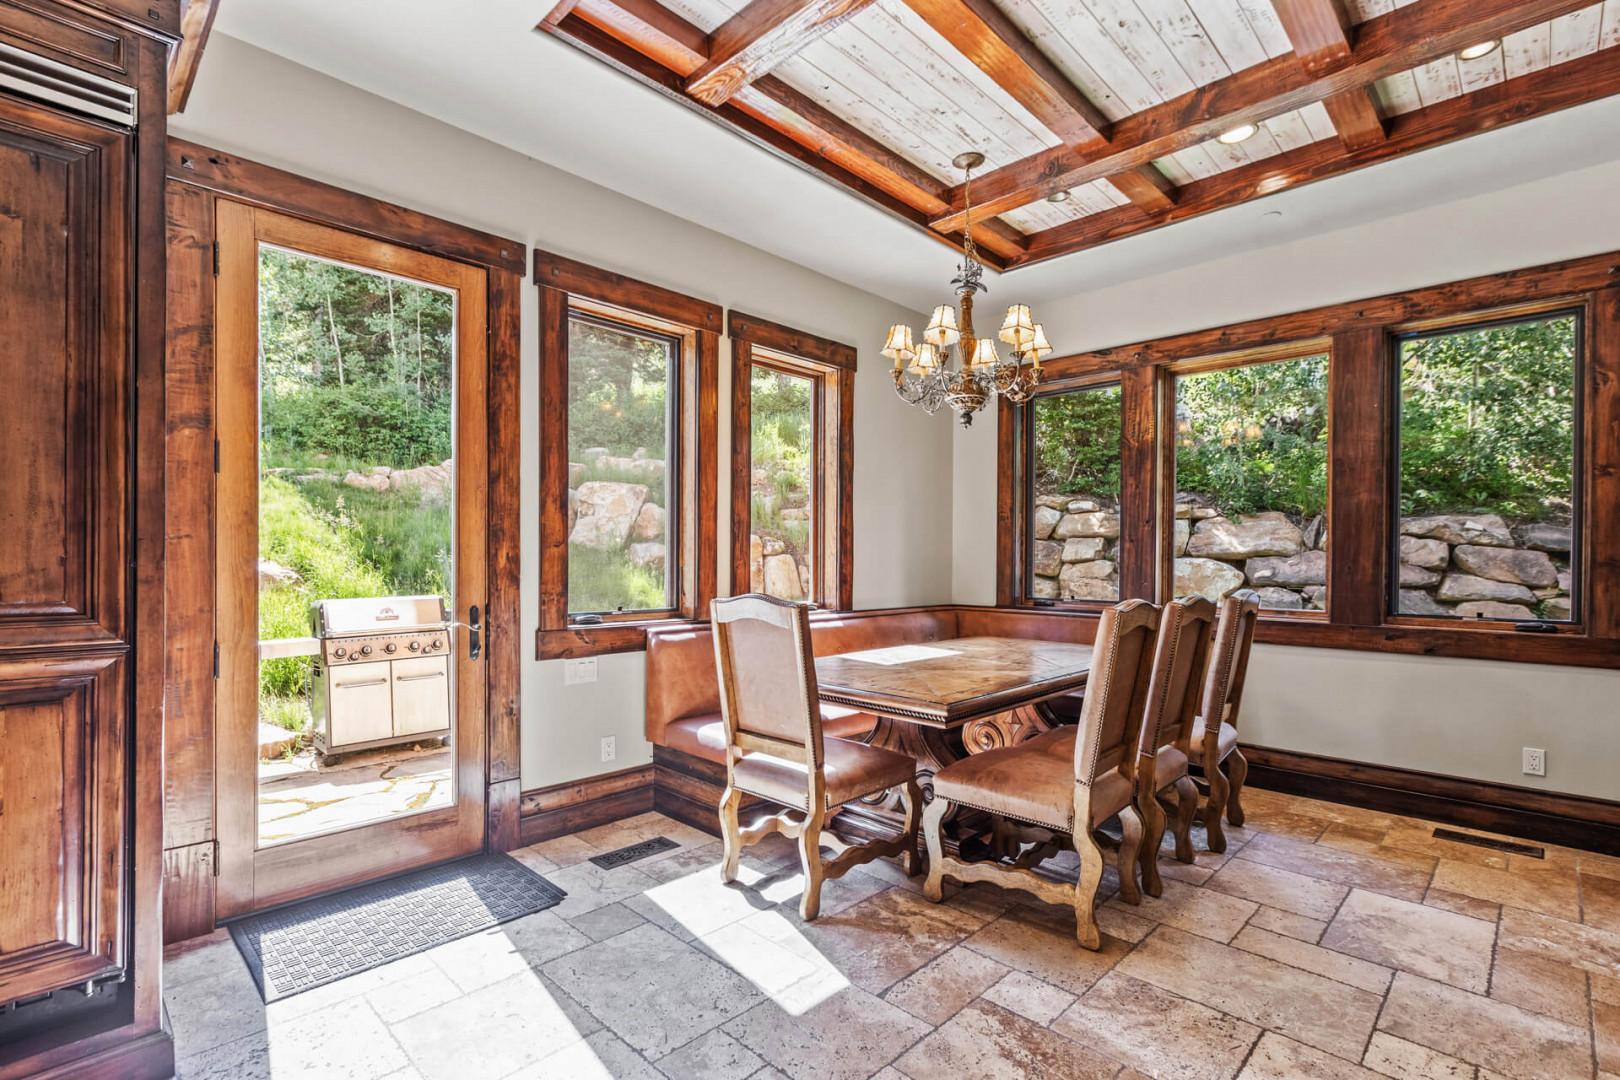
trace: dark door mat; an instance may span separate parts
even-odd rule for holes
[[[666,837],[659,836],[599,855],[591,857],[589,861],[603,869],[612,869],[659,853],[677,848],[679,844]]]
[[[500,853],[473,856],[238,919],[229,924],[230,932],[267,1004],[554,906],[566,896],[565,892],[509,856]]]

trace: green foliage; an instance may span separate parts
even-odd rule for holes
[[[810,522],[798,518],[783,519],[782,510],[809,507],[815,464],[813,380],[755,364],[750,373],[750,450],[753,469],[763,472],[763,483],[752,480],[750,530],[755,534],[780,540],[801,565],[810,562]]]
[[[1326,355],[1245,366],[1182,376],[1177,379],[1176,489],[1198,493],[1228,515],[1277,510],[1298,517],[1309,517],[1325,511],[1327,491],[1328,363]]]
[[[643,446],[654,456],[665,457],[671,423],[669,416],[669,387],[675,364],[675,343],[662,337],[575,317],[569,323],[569,460],[580,461],[584,449],[603,446],[613,456],[628,456]]]
[[[373,595],[440,595],[449,599],[451,514],[447,501],[422,501],[416,488],[407,487],[380,492],[351,488],[330,480],[310,480],[299,483],[298,490],[317,515],[347,531],[358,546],[361,561],[383,578],[383,591]]]
[[[663,609],[667,603],[665,583],[661,575],[652,570],[632,565],[623,551],[602,551],[580,545],[570,545],[568,559],[568,594],[570,610],[576,612],[605,612],[623,609],[629,611]]]
[[[1117,499],[1120,491],[1120,453],[1122,426],[1121,393],[1118,386],[1106,386],[1038,397],[1034,403],[1036,492],[1043,494],[1087,494]]]
[[[1576,322],[1573,316],[1561,316],[1405,340],[1401,346],[1401,489],[1403,513],[1488,511],[1528,519],[1567,517],[1573,490],[1573,471]]]
[[[353,385],[282,387],[277,393],[266,392],[262,401],[262,436],[272,461],[291,454],[306,459],[319,454],[406,469],[451,458],[451,405],[449,396],[425,402],[412,387]]]

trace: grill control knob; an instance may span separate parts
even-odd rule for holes
[[[361,656],[370,656],[373,651],[372,646],[368,644],[361,647],[360,652]]]
[[[333,651],[334,658],[341,659],[347,655],[347,651],[343,646],[338,646]]]
[[[384,646],[384,652],[388,654],[392,654],[396,652],[398,647],[396,643],[390,642]]]
[[[412,640],[408,647],[411,652],[416,652],[421,650],[421,642]]]

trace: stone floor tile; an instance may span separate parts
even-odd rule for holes
[[[737,881],[728,884],[722,881],[717,864],[659,884],[651,884],[639,895],[628,899],[626,905],[641,916],[682,938],[701,937],[731,923],[740,921],[760,911],[775,908],[778,902],[763,895],[758,887],[772,879],[751,868],[743,867]]]
[[[1234,939],[1232,944],[1247,951],[1380,995],[1386,991],[1393,976],[1390,968],[1340,952],[1248,925]]]
[[[1572,852],[1567,849],[1556,849],[1573,855],[1582,874],[1600,876],[1620,881],[1620,857],[1584,851]],[[1549,847],[1548,854],[1551,858],[1555,849]]]
[[[969,932],[956,920],[945,916],[941,907],[905,890],[889,889],[839,912],[800,925],[801,934],[856,985],[876,994],[893,985],[961,941]]]
[[[1009,969],[995,960],[964,948],[952,948],[893,986],[883,995],[886,1000],[932,1025],[942,1024],[972,1000],[988,990],[1009,974]]]
[[[891,887],[886,882],[869,875],[847,873],[843,876],[824,881],[821,888],[819,912],[822,916],[837,914]],[[754,886],[761,896],[772,902],[797,908],[803,893],[805,877],[796,863]]]
[[[622,902],[616,902],[576,916],[566,921],[575,929],[593,941],[603,940],[647,922],[643,916],[628,907]]]
[[[886,1065],[930,1031],[929,1025],[858,987],[850,986],[798,1013],[785,1012],[775,1002],[764,1002],[725,1024],[724,1031],[790,1077],[823,1080],[863,1080]]]
[[[1596,1065],[1602,1071],[1620,1073],[1620,981],[1592,973],[1590,977],[1591,997],[1591,1018]]]
[[[1356,889],[1350,894],[1323,936],[1321,946],[1379,964],[1436,979],[1482,994],[1488,985],[1495,932],[1494,924],[1385,895]]]
[[[1501,947],[1518,949],[1552,958],[1589,972],[1620,979],[1620,933],[1542,915],[1514,907],[1504,907],[1500,923],[1499,940]]]
[[[1394,1080],[1473,1080],[1474,1066],[1428,1048],[1395,1037],[1379,1030],[1371,1038],[1363,1062],[1365,1066]]]
[[[1247,812],[1246,824],[1256,836],[1266,835],[1296,839],[1305,842],[1315,842],[1333,823],[1327,818],[1291,810],[1260,813]],[[1247,811],[1247,795],[1245,795],[1245,807]]]
[[[176,1058],[187,1057],[268,1027],[266,1004],[243,963],[232,964],[221,964],[217,974],[195,978],[165,989],[165,999],[171,1018]]]
[[[511,1074],[503,1080],[651,1080],[664,1080],[664,1075],[611,1032],[599,1031]]]
[[[633,865],[640,872],[654,881],[661,884],[695,873],[718,868],[723,860],[723,846],[720,841],[711,839],[708,843],[679,849],[668,853],[666,857],[639,861]]]
[[[1048,1025],[1076,1000],[1076,996],[1022,972],[1012,971],[983,993],[985,999],[1039,1024]]]
[[[511,934],[525,931],[509,929],[516,925],[516,919],[513,924],[504,924],[440,945],[423,954],[464,993],[531,971],[531,963]],[[547,911],[526,918],[535,919],[551,914],[551,919],[541,920],[548,926],[556,926],[563,938],[584,944],[587,940]]]
[[[365,999],[383,1022],[391,1024],[461,997],[464,992],[442,969],[435,966],[413,976],[389,981],[365,993]]]
[[[1238,857],[1226,863],[1208,882],[1210,889],[1324,922],[1331,920],[1349,890],[1346,886]]]
[[[1575,872],[1556,868],[1539,871],[1516,872],[1442,859],[1436,870],[1432,885],[1448,891],[1575,921],[1580,920],[1580,901]]]
[[[1105,906],[1146,920],[1173,927],[1223,942],[1230,941],[1258,908],[1256,903],[1209,889],[1200,888],[1175,880],[1165,880],[1161,897],[1143,895],[1139,905],[1129,905],[1117,897],[1108,901]]]
[[[1100,930],[1104,933],[1127,942],[1134,943],[1139,942],[1151,932],[1157,924],[1132,912],[1130,906],[1122,904],[1118,906],[1105,905],[1095,909],[1094,914]]]
[[[272,1080],[269,1040],[264,1031],[252,1033],[177,1059],[175,1065],[175,1080]]]
[[[1116,970],[1217,1010],[1344,1057],[1358,1059],[1377,1018],[1380,1002],[1378,995],[1223,944],[1163,926],[1120,962]]]
[[[1326,829],[1318,839],[1317,843],[1333,846],[1364,853],[1374,852],[1381,846],[1389,830],[1385,828],[1379,828],[1343,823],[1334,823]]]
[[[1389,850],[1383,855],[1373,855],[1336,848],[1330,845],[1306,843],[1286,836],[1260,835],[1244,848],[1244,859],[1311,876],[1323,880],[1420,902],[1427,890],[1436,860],[1430,857]]]
[[[658,1069],[671,1080],[741,1080],[756,1073],[764,1066],[764,1062],[750,1050],[722,1031],[716,1029],[673,1051],[656,1062]]]
[[[1110,1080],[1120,1073],[1120,1064],[1090,1047],[1072,1041],[994,1004],[982,1001],[969,1006],[910,1049],[896,1062],[897,1069],[916,1080],[950,1077],[954,1080]]]
[[[1384,1080],[1380,1075],[1360,1066],[1269,1031],[1262,1037],[1239,1075],[1238,1080],[1363,1080]]]
[[[426,1080],[462,1080],[474,1076],[503,1077],[583,1039],[589,1032],[577,1024],[563,1004],[532,971],[495,983],[391,1026],[390,1030]]]
[[[1580,896],[1582,908],[1582,921],[1589,925],[1612,931],[1620,931],[1620,879],[1613,878],[1587,872],[1580,874]]]
[[[549,911],[565,920],[645,892],[656,884],[632,865],[605,870],[587,862],[578,862],[547,875],[548,879],[569,895]]]
[[[535,872],[544,876],[552,873],[559,869],[559,865],[540,853],[535,847],[531,846],[514,850],[507,853],[513,858]]]
[[[781,910],[772,909],[724,927],[692,943],[695,947],[752,983],[755,988],[788,1011],[802,1010],[849,985],[851,980],[802,934],[799,924]]]
[[[556,867],[567,867],[584,861],[602,852],[577,836],[569,835],[538,842],[523,849],[538,855],[547,860]]]
[[[1227,1080],[1234,1076],[1262,1032],[1258,1027],[1117,972],[1108,974],[1051,1024],[1054,1030],[1153,1076],[1177,1076],[1186,1080]]]
[[[1262,905],[1251,918],[1248,925],[1314,944],[1319,941],[1327,926],[1327,922],[1310,918],[1268,906]]]
[[[240,955],[228,929],[221,927],[208,934],[165,946],[163,964],[164,984],[166,988],[177,986],[192,979],[217,975],[234,958],[240,963]]]
[[[1011,910],[966,939],[964,946],[1074,994],[1083,993],[1130,951],[1131,946],[1124,941],[1103,935],[1101,949],[1093,951],[1080,947],[1075,937],[1072,910],[1067,923],[1031,909],[1020,907]]]
[[[1588,1031],[1444,984],[1402,972],[1395,977],[1378,1029],[1476,1065],[1486,1066],[1522,1080],[1561,1080],[1589,1076],[1593,1066]]]
[[[735,1016],[762,1000],[760,992],[741,976],[655,926],[644,925],[546,963],[543,972],[631,1046],[652,1057],[660,1057]]]
[[[1500,918],[1501,904],[1431,886],[1423,898],[1423,904],[1489,922],[1495,922]]]
[[[1489,993],[1490,997],[1579,1026],[1586,1025],[1589,1010],[1587,973],[1558,959],[1506,946],[1497,948]]]
[[[1404,821],[1386,833],[1383,846],[1435,857],[1455,862],[1505,870],[1509,868],[1510,860],[1508,854],[1497,849],[1436,837],[1433,823],[1414,821]],[[1490,839],[1511,839],[1479,831],[1447,826],[1453,831]]]

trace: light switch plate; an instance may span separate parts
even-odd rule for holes
[[[565,685],[572,685],[588,683],[593,683],[597,681],[597,658],[591,657],[564,660],[564,677]]]

